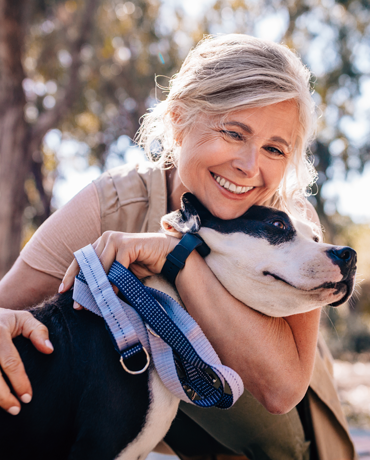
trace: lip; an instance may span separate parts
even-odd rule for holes
[[[269,275],[276,279],[276,280],[281,281],[295,289],[301,290],[309,292],[317,291],[321,289],[334,289],[337,291],[333,294],[336,295],[343,293],[343,296],[338,300],[328,305],[330,306],[336,307],[346,302],[351,295],[353,290],[354,284],[354,276],[349,279],[345,279],[339,282],[326,282],[314,288],[307,290],[299,288],[295,286],[279,276],[265,270],[262,274],[266,276]]]
[[[215,175],[219,176],[232,183],[236,186],[240,186],[244,187],[241,185],[239,185],[220,175],[212,172],[210,172],[210,175],[214,183],[218,188],[223,195],[229,199],[237,200],[238,201],[242,200],[253,191],[255,187],[253,186],[254,188],[244,193],[240,194],[236,194],[232,192],[227,190],[218,183],[215,179],[213,175]]]

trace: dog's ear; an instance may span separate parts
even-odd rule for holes
[[[174,236],[180,236],[186,233],[197,233],[201,226],[201,215],[208,211],[206,209],[192,193],[185,193],[181,199],[181,209],[168,214],[162,217],[161,224],[163,229]]]

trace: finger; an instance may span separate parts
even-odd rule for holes
[[[132,253],[133,253],[134,246],[132,238],[125,238],[122,233],[114,232],[107,232],[96,242],[95,251],[99,258],[107,274],[112,264],[116,260],[118,261],[127,268],[131,264],[131,259],[136,260]]]
[[[106,244],[99,257],[100,260],[106,273],[108,273],[113,263],[117,258],[117,253],[115,244],[112,243]]]
[[[0,407],[8,412],[13,415],[17,415],[20,411],[21,407],[20,403],[16,397],[11,393],[10,389],[6,383],[0,372]]]
[[[100,243],[103,241],[103,237],[99,237],[92,245],[95,251],[98,256],[98,258],[101,252],[105,245]]]
[[[36,349],[42,353],[49,354],[53,352],[53,347],[49,339],[49,333],[47,327],[36,319],[31,314],[27,312],[22,312],[25,314],[17,314],[17,321],[20,322],[21,321],[20,327],[21,334],[25,337],[31,340]]]
[[[22,362],[18,352],[12,341],[10,333],[2,334],[0,345],[0,365],[4,373],[8,378],[14,391],[18,397],[23,398],[25,402],[29,402],[32,397],[32,388],[29,380],[27,376]],[[12,407],[19,407],[19,403],[10,392],[10,391],[2,376],[0,382],[0,406],[7,410]]]
[[[68,268],[64,276],[61,284],[59,288],[60,293],[68,291],[72,286],[73,286],[75,277],[77,276],[80,270],[77,261],[76,262],[75,258]]]
[[[80,304],[74,301],[73,306],[74,309],[77,310],[82,310],[83,308]]]

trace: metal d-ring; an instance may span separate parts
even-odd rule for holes
[[[133,371],[127,368],[125,364],[122,356],[121,355],[120,362],[125,371],[130,374],[135,375],[141,374],[145,372],[148,368],[150,363],[150,356],[147,351],[145,347],[142,347],[142,350],[144,350],[146,357],[147,361],[145,365],[141,370],[137,371]]]

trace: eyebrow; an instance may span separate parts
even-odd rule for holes
[[[249,126],[243,123],[236,121],[229,121],[231,122],[226,122],[223,124],[228,125],[232,125],[240,127],[241,129],[249,134],[253,135],[254,133],[253,129]],[[269,139],[271,141],[278,142],[284,145],[289,149],[291,149],[291,145],[284,139],[279,136],[274,136]]]

